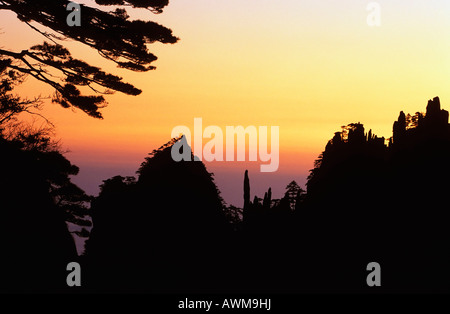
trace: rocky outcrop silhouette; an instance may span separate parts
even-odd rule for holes
[[[426,113],[406,114],[402,111],[393,126],[393,135],[388,141],[373,134],[371,130],[366,133],[362,123],[353,123],[343,127],[341,132],[336,132],[316,161],[307,182],[307,195],[299,197],[294,212],[283,211],[287,206],[286,196],[268,211],[267,192],[262,207],[256,195],[254,202],[249,204],[250,195],[245,198],[243,241],[257,249],[246,257],[255,267],[247,269],[247,273],[264,273],[266,279],[251,288],[262,291],[275,292],[279,289],[291,292],[373,292],[365,283],[366,273],[365,266],[372,261],[382,265],[385,280],[377,292],[450,292],[450,273],[447,266],[450,262],[450,254],[446,248],[450,240],[449,213],[447,203],[450,172],[450,131],[447,111],[440,108],[439,97],[428,102]],[[244,187],[248,196],[250,174],[246,173]]]

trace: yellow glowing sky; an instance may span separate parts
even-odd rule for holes
[[[181,40],[175,45],[153,44],[151,49],[159,58],[156,71],[137,73],[117,69],[94,52],[76,43],[67,43],[74,55],[123,77],[145,91],[138,97],[116,94],[108,97],[109,106],[103,110],[104,120],[95,120],[78,111],[65,110],[51,103],[44,112],[57,126],[57,135],[71,152],[68,157],[82,168],[77,183],[89,191],[94,191],[103,179],[116,174],[131,175],[148,152],[169,140],[172,128],[178,125],[193,127],[193,117],[202,117],[204,126],[249,125],[280,125],[280,170],[275,174],[259,174],[256,166],[251,174],[253,192],[261,195],[271,182],[277,198],[292,178],[303,184],[314,160],[341,125],[359,121],[379,136],[391,137],[393,123],[400,110],[412,113],[425,110],[426,100],[439,95],[444,108],[450,108],[450,91],[447,87],[450,81],[450,1],[414,0],[377,1],[381,6],[381,27],[369,27],[366,22],[368,1],[358,0],[279,0],[173,0],[161,15],[131,10],[132,17],[154,20],[172,29]],[[1,47],[19,51],[44,40],[19,21],[12,13],[1,12]],[[216,173],[216,180],[226,200],[241,206],[243,169],[248,165],[234,164],[207,165],[208,169]],[[48,87],[30,79],[19,91],[30,96],[52,93]]]

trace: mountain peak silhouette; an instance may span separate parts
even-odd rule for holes
[[[166,290],[186,289],[186,285],[195,282],[200,290],[211,278],[203,274],[206,269],[215,269],[223,238],[232,230],[224,214],[224,204],[213,178],[201,161],[174,161],[171,156],[172,146],[184,138],[180,137],[173,139],[152,152],[144,161],[138,171],[138,180],[129,180],[125,184],[125,178],[116,177],[114,187],[110,188],[112,181],[105,181],[99,196],[92,205],[94,227],[87,248],[88,256],[94,264],[96,285],[104,288],[119,289],[126,287],[140,291],[148,291],[147,283],[152,281],[152,287],[160,292]],[[97,263],[108,260],[111,267],[117,267],[123,271],[128,267],[140,270],[140,274],[134,274],[132,269],[130,277],[112,281],[108,276],[109,268],[105,268]],[[136,268],[136,263],[148,270],[142,272],[142,268]]]

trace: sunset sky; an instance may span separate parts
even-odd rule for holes
[[[74,42],[65,43],[73,55],[118,75],[144,91],[140,96],[129,96],[118,93],[107,97],[108,107],[102,110],[104,121],[91,118],[79,110],[68,110],[49,102],[43,113],[56,125],[57,137],[61,139],[64,148],[71,151],[66,156],[82,170],[74,180],[89,193],[96,194],[102,181],[114,175],[133,175],[148,153],[170,140],[171,132],[175,126],[185,125],[193,129],[194,118],[202,117],[204,126],[216,125],[225,130],[226,125],[280,126],[280,167],[276,173],[259,173],[260,161],[253,164],[232,162],[206,163],[208,170],[215,173],[216,181],[226,202],[242,207],[244,169],[250,169],[251,195],[261,196],[271,186],[276,198],[281,197],[285,187],[293,179],[303,186],[314,161],[340,126],[355,122],[361,122],[379,136],[391,137],[392,125],[401,110],[411,113],[424,110],[428,99],[439,96],[444,110],[450,107],[450,2],[443,0],[391,0],[377,1],[381,6],[381,27],[369,27],[366,20],[369,13],[365,8],[370,1],[358,0],[339,1],[335,0],[172,0],[161,15],[155,15],[147,11],[130,9],[129,14],[134,18],[153,20],[171,29],[180,40],[176,45],[153,44],[149,48],[158,58],[155,71],[139,73],[119,69],[99,56],[97,52]],[[18,51],[43,42],[44,38],[16,19],[15,13],[0,11],[0,47]],[[26,96],[51,95],[52,89],[30,78],[18,91]],[[92,5],[93,1],[78,1]]]

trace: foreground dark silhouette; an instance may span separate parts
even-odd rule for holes
[[[183,138],[173,140],[153,153],[140,168],[138,179],[117,177],[105,181],[99,196],[92,205],[94,228],[87,249],[86,265],[89,269],[88,286],[96,291],[161,292],[295,293],[308,292],[449,292],[449,239],[447,193],[449,186],[450,131],[447,111],[441,109],[439,99],[429,100],[426,113],[408,117],[402,112],[393,127],[393,135],[387,146],[385,140],[365,131],[361,123],[347,125],[329,141],[308,178],[307,194],[293,181],[287,187],[286,195],[280,200],[272,200],[270,187],[263,199],[251,195],[251,179],[247,171],[244,177],[244,201],[242,222],[227,223],[225,218],[236,215],[236,207],[225,207],[210,175],[201,162],[174,162],[169,155],[172,145]],[[371,288],[366,285],[367,265],[375,261],[382,266],[382,287]]]
[[[316,161],[309,177],[306,192],[294,180],[287,185],[285,195],[280,199],[272,199],[271,188],[261,198],[251,193],[251,174],[246,171],[243,178],[243,209],[225,205],[212,177],[201,161],[172,161],[171,147],[185,137],[174,139],[153,152],[140,167],[137,178],[117,176],[104,181],[99,195],[91,203],[93,226],[83,257],[76,257],[74,243],[67,227],[67,221],[84,225],[86,210],[82,205],[88,198],[83,191],[72,184],[68,176],[79,171],[61,153],[45,144],[33,146],[33,139],[41,141],[46,137],[13,138],[0,137],[0,150],[2,154],[0,189],[2,194],[1,267],[3,271],[0,292],[53,292],[240,293],[446,292],[450,292],[450,271],[448,198],[450,167],[450,130],[447,111],[441,109],[439,98],[429,101],[425,113],[417,113],[413,116],[401,112],[393,127],[393,136],[387,141],[374,135],[359,123],[348,124],[334,135]],[[68,288],[65,283],[67,262],[80,261],[82,268],[82,289]],[[367,287],[367,267],[371,261],[381,264],[381,287]]]

